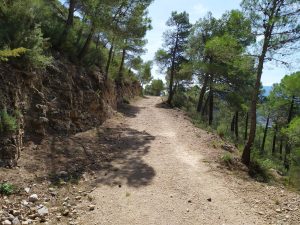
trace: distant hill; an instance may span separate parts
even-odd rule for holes
[[[263,86],[263,88],[265,92],[264,91],[264,96],[269,96],[269,95],[272,90],[272,86]]]

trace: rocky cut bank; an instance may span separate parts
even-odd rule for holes
[[[25,71],[15,65],[0,62],[0,166],[12,167],[16,165],[21,153],[23,146],[23,142],[32,141],[38,144],[42,140],[48,136],[66,136],[87,130],[99,125],[112,115],[118,104],[125,99],[129,99],[141,93],[141,85],[137,82],[125,82],[121,85],[116,85],[111,81],[104,81],[104,77],[99,68],[85,69],[70,63],[59,60],[55,60],[51,66],[42,71]]]

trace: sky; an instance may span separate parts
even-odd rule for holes
[[[147,33],[146,39],[148,40],[148,44],[146,45],[147,53],[141,57],[146,61],[154,59],[155,52],[162,46],[163,41],[162,39],[164,30],[167,30],[166,22],[170,16],[172,11],[176,11],[180,12],[185,11],[189,13],[190,17],[190,22],[194,23],[200,18],[206,15],[207,12],[211,11],[216,18],[220,18],[223,13],[229,10],[234,9],[239,9],[241,0],[155,0],[149,8],[149,16],[152,20],[152,25],[153,29]],[[283,76],[287,74],[290,74],[295,71],[300,69],[294,67],[289,69],[272,63],[266,63],[262,78],[262,82],[264,86],[270,86],[275,83],[279,83]],[[158,68],[155,64],[152,71],[154,78],[164,79],[165,75],[159,73]]]

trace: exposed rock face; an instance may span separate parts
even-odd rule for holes
[[[21,114],[19,121],[19,128],[16,133],[0,138],[0,166],[14,166],[18,157],[18,153],[22,147],[22,139],[40,142],[45,136],[52,135],[68,135],[87,130],[104,122],[111,114],[123,97],[130,98],[141,93],[141,88],[139,83],[124,84],[117,90],[116,85],[112,83],[104,83],[102,74],[98,68],[92,70],[94,71],[88,71],[67,62],[55,61],[53,66],[44,71],[25,72],[10,65],[0,63],[0,110],[6,107],[9,113],[18,110]]]
[[[6,135],[0,137],[0,167],[3,166],[13,167],[16,166],[17,160],[18,150],[17,150],[19,145],[18,144],[16,141],[16,140],[15,136],[6,136]]]

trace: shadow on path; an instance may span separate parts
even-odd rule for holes
[[[155,175],[155,170],[142,159],[149,151],[149,143],[155,138],[146,132],[142,132],[123,126],[117,126],[112,128],[99,128],[75,135],[69,138],[52,137],[49,141],[40,146],[38,150],[34,152],[33,159],[25,168],[30,172],[40,171],[44,171],[44,175],[40,174],[37,179],[42,180],[49,179],[53,184],[58,184],[62,181],[69,182],[76,182],[83,177],[85,173],[92,174],[95,179],[91,181],[95,184],[102,184],[111,186],[123,184],[138,188],[138,187],[148,185],[152,180]]]
[[[172,108],[168,103],[164,101],[164,102],[159,103],[154,106],[157,108],[171,109]]]
[[[145,107],[139,107],[128,104],[122,104],[118,105],[118,109],[117,107],[118,112],[122,113],[125,117],[129,117],[132,118],[136,117],[139,112],[143,109],[145,109]]]

